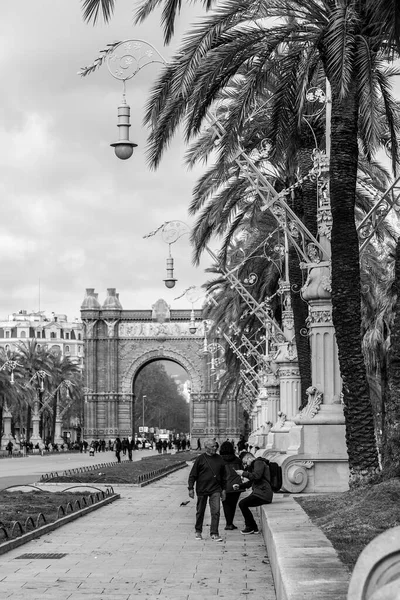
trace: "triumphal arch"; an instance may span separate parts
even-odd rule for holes
[[[134,384],[136,376],[145,365],[156,360],[170,360],[180,365],[186,370],[190,384],[190,432],[192,440],[214,438],[238,437],[237,405],[233,399],[220,397],[211,369],[209,345],[201,310],[171,310],[167,303],[161,299],[155,302],[149,310],[124,310],[115,289],[109,287],[104,303],[100,304],[97,293],[89,287],[81,307],[81,317],[84,325],[85,369],[84,438],[88,440],[100,438],[110,439],[132,435],[135,431],[136,399],[134,393]]]

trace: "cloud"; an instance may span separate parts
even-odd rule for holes
[[[139,27],[132,27],[133,1],[117,3],[115,16],[110,25],[90,26],[83,23],[80,2],[58,2],[41,0],[40,12],[30,0],[22,0],[0,8],[1,36],[0,68],[4,84],[0,101],[0,191],[3,202],[0,226],[0,251],[3,281],[8,282],[0,291],[0,315],[4,316],[19,309],[37,309],[40,283],[41,309],[78,317],[86,287],[95,287],[104,299],[107,287],[118,287],[124,308],[148,308],[161,296],[174,306],[187,306],[186,300],[174,302],[178,291],[205,280],[204,273],[191,265],[191,251],[187,238],[173,246],[178,280],[176,290],[167,290],[163,282],[168,245],[158,236],[144,241],[143,236],[165,221],[176,219],[189,221],[187,211],[197,172],[188,172],[183,163],[185,147],[179,135],[175,138],[156,173],[148,168],[146,156],[146,130],[142,124],[146,100],[159,68],[155,65],[145,68],[126,87],[132,118],[131,136],[139,145],[130,161],[119,161],[109,144],[117,138],[117,109],[122,93],[121,83],[112,77],[105,66],[87,78],[76,76],[79,68],[90,63],[109,42],[129,38],[144,39],[153,44],[168,58],[177,46],[176,39],[169,49],[163,47],[158,15]],[[183,31],[194,10],[190,8],[177,29]]]

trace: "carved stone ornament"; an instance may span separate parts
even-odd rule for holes
[[[94,327],[97,322],[97,320],[90,321],[84,320],[83,319],[83,323],[85,327],[85,332],[86,338],[91,339],[93,338],[93,333]]]
[[[109,338],[114,337],[115,333],[115,326],[118,321],[119,320],[110,321],[104,320],[104,321],[107,326],[107,334]]]
[[[132,338],[171,337],[190,337],[190,339],[200,337],[190,333],[190,329],[191,325],[189,321],[188,322],[178,323],[171,322],[159,323],[151,323],[147,322],[143,323],[138,322],[132,323],[120,323],[118,331],[119,338]]]
[[[282,320],[283,322],[284,328],[290,331],[294,329],[294,319],[293,312],[291,311],[285,311],[282,316]]]
[[[159,299],[152,307],[152,319],[156,321],[161,324],[170,319],[170,307],[164,299]]]
[[[318,412],[323,399],[323,393],[318,390],[315,386],[311,386],[305,391],[308,397],[308,401],[306,406],[301,410],[299,419],[314,418]]]
[[[301,461],[295,460],[283,465],[283,486],[281,488],[291,493],[300,493],[306,488],[308,481],[308,471],[315,466],[313,461]]]
[[[299,368],[279,368],[279,369],[278,373],[280,378],[285,378],[300,377],[300,373]]]
[[[329,325],[332,321],[332,315],[331,310],[312,310],[308,318],[308,322],[309,324],[316,323],[329,323]]]
[[[317,220],[318,232],[320,236],[323,236],[329,239],[331,238],[332,222],[332,216],[330,208],[325,208],[318,209],[317,214]]]
[[[331,288],[331,277],[326,276],[322,276],[321,279],[321,284],[324,290],[331,293],[332,289]]]
[[[287,417],[288,416],[281,411],[279,411],[278,414],[278,419],[274,426],[275,429],[280,429],[284,427]]]

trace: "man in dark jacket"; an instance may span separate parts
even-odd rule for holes
[[[201,540],[205,509],[209,500],[211,519],[211,525],[210,529],[211,539],[218,542],[223,541],[219,534],[220,507],[222,488],[223,490],[224,470],[225,464],[221,457],[216,454],[217,447],[215,442],[211,440],[207,440],[204,445],[205,447],[205,452],[197,457],[190,472],[188,480],[189,497],[194,499],[194,485],[196,484],[197,503],[196,510],[195,536],[197,540]]]
[[[225,462],[224,475],[224,488],[226,492],[225,497],[222,498],[222,504],[226,522],[225,530],[234,530],[238,528],[233,524],[237,504],[240,496],[241,491],[235,491],[232,486],[236,483],[241,483],[241,478],[235,471],[242,469],[242,463],[238,456],[235,453],[233,444],[228,440],[227,440],[221,444],[220,455]]]
[[[254,507],[264,505],[272,502],[273,492],[270,483],[270,473],[268,463],[261,458],[256,458],[252,453],[246,453],[242,458],[242,462],[244,466],[245,470],[236,470],[236,472],[248,481],[239,485],[237,484],[233,485],[234,490],[241,490],[252,487],[252,493],[239,501],[239,507],[243,515],[245,522],[245,528],[240,532],[244,535],[258,533],[258,527],[251,511],[249,507]]]

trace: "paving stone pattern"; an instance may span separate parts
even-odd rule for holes
[[[141,488],[114,487],[123,498],[113,503],[0,557],[0,598],[18,600],[126,600],[147,598],[169,600],[207,600],[213,598],[231,600],[276,600],[274,584],[262,535],[243,536],[239,531],[244,525],[239,509],[236,516],[237,531],[224,531],[225,521],[221,510],[221,529],[223,544],[212,541],[209,536],[210,516],[207,508],[202,542],[194,538],[195,500],[184,506],[179,505],[188,500],[187,489],[188,469],[183,469],[151,485]],[[66,553],[65,557],[58,559],[16,559],[25,553],[34,554]]]

